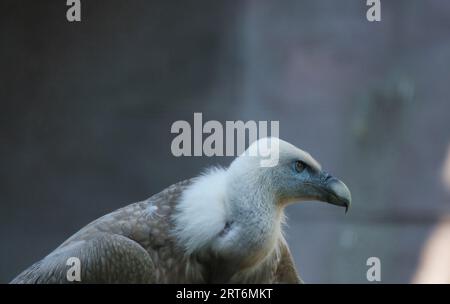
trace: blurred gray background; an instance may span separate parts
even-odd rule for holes
[[[423,247],[437,223],[450,210],[449,197],[441,178],[450,138],[450,1],[382,1],[382,22],[366,21],[366,0],[318,1],[150,1],[82,0],[82,23],[66,22],[66,0],[38,1],[2,0],[0,9],[0,282],[8,282],[18,273],[47,254],[78,229],[99,216],[132,202],[144,199],[173,183],[197,175],[206,165],[228,165],[232,157],[173,157],[170,150],[172,122],[182,119],[193,122],[193,112],[203,112],[203,120],[280,120],[280,137],[310,152],[329,171],[344,180],[352,191],[354,205],[345,217],[342,209],[319,203],[304,203],[288,207],[287,238],[303,279],[311,283],[366,283],[366,260],[373,256],[381,258],[383,283],[406,283],[411,281],[420,262]]]

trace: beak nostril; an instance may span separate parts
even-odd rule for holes
[[[330,181],[328,180],[332,179],[332,175],[328,174],[330,173],[325,173],[324,176],[324,181]]]

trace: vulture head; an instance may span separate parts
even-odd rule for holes
[[[345,184],[322,169],[320,164],[308,153],[283,140],[276,138],[262,138],[251,145],[240,157],[236,158],[228,170],[230,183],[233,187],[240,188],[255,189],[266,197],[264,202],[274,204],[278,207],[283,207],[287,204],[295,202],[316,200],[344,207],[347,211],[351,203],[351,193]]]
[[[212,252],[228,261],[235,261],[242,268],[257,264],[277,248],[278,241],[283,240],[282,227],[284,220],[284,207],[290,203],[308,200],[317,200],[344,207],[348,209],[351,203],[351,193],[344,183],[323,170],[318,162],[306,152],[278,138],[264,138],[255,142],[241,155],[234,160],[228,168],[210,170],[195,179],[194,183],[184,192],[180,203],[177,207],[176,228],[177,237],[184,246],[187,253],[202,252]]]

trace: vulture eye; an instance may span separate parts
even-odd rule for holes
[[[300,161],[296,161],[295,164],[295,170],[299,173],[300,173],[306,168],[306,164],[304,162]]]

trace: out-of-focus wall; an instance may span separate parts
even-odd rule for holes
[[[0,139],[0,281],[5,282],[53,249],[66,238],[88,222],[125,204],[142,199],[179,180],[193,176],[208,165],[229,163],[230,158],[174,158],[170,152],[170,126],[176,119],[192,120],[194,112],[202,112],[205,120],[280,120],[281,137],[311,152],[326,169],[344,180],[352,190],[354,206],[345,217],[342,210],[319,202],[289,206],[286,234],[296,262],[305,282],[366,282],[366,259],[374,255],[382,260],[382,282],[409,282],[414,274],[423,244],[440,216],[449,211],[449,200],[441,181],[441,171],[450,137],[449,103],[450,55],[450,4],[443,1],[382,1],[382,23],[369,23],[365,18],[365,1],[199,1],[181,4],[161,1],[82,1],[82,23],[70,24],[65,19],[65,1],[6,1],[0,3],[0,98],[1,102]]]

